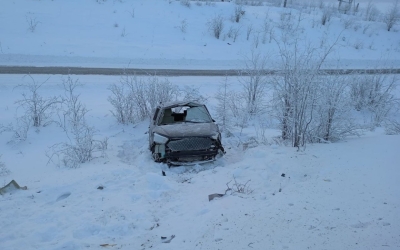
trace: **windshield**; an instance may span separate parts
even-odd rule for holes
[[[163,115],[162,119],[159,120],[159,125],[166,125],[170,124],[186,122],[197,123],[207,123],[212,122],[211,116],[209,114],[207,110],[204,106],[196,106],[192,107],[188,106],[181,106],[177,107],[171,108],[163,110]]]
[[[186,115],[185,121],[188,122],[194,122],[205,123],[210,122],[212,121],[210,116],[207,110],[204,106],[200,106],[196,107],[192,107],[186,110],[187,114]]]

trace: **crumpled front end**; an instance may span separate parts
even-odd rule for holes
[[[208,137],[186,137],[184,138],[177,138],[169,139],[165,144],[157,145],[156,144],[154,152],[159,155],[156,155],[155,159],[159,161],[169,163],[175,165],[189,165],[213,161],[217,155],[224,152],[224,150],[220,142],[219,138],[215,139]]]

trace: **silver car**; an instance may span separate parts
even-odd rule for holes
[[[149,132],[149,147],[156,162],[164,162],[173,165],[188,165],[213,161],[217,155],[224,153],[224,149],[221,143],[221,135],[218,126],[212,118],[208,110],[204,104],[186,101],[162,104],[156,107],[153,117],[150,123]]]

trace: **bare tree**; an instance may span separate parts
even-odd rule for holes
[[[400,13],[399,9],[398,0],[396,0],[388,10],[384,16],[383,20],[385,23],[387,27],[387,30],[390,31],[393,26],[397,23],[399,18],[400,18]]]

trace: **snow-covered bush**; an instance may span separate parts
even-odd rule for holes
[[[393,26],[397,23],[400,18],[400,12],[398,0],[395,0],[390,8],[388,9],[383,18],[383,20],[386,25],[388,31],[390,31]]]
[[[243,6],[243,5],[240,4],[236,6],[234,10],[233,20],[237,23],[241,22],[240,21],[240,20],[245,13]]]
[[[31,80],[30,82],[21,84],[16,87],[22,88],[26,91],[22,93],[23,99],[16,101],[19,106],[19,108],[23,109],[24,114],[22,115],[30,118],[34,127],[46,126],[48,123],[52,122],[51,117],[56,107],[60,102],[59,98],[55,96],[46,98],[41,95],[39,91],[42,86],[46,83],[48,79],[41,83],[37,83],[32,76],[28,75]]]
[[[21,116],[21,117],[16,118],[16,122],[15,124],[11,123],[7,125],[0,124],[0,134],[4,132],[10,132],[12,133],[12,137],[10,141],[10,143],[16,143],[24,141],[27,139],[29,130],[31,125],[31,121],[29,117],[25,116]]]
[[[398,80],[396,75],[378,74],[374,74],[372,75],[354,76],[351,81],[351,96],[352,102],[356,110],[366,110],[370,111],[373,115],[373,122],[376,126],[380,125],[397,102],[393,94],[394,89],[395,90]]]
[[[390,119],[385,122],[385,128],[386,134],[391,135],[393,135],[400,134],[400,120],[392,119]]]
[[[345,76],[335,75],[324,75],[319,77],[318,78],[319,85],[318,87],[319,97],[316,101],[316,108],[314,118],[312,122],[310,122],[310,129],[307,136],[310,142],[330,142],[339,140],[351,135],[357,135],[359,127],[355,122],[351,114],[353,109],[351,103],[349,91],[350,82],[351,78]]]
[[[318,78],[321,72],[320,69],[326,58],[332,51],[338,41],[339,37],[331,44],[318,49],[312,46],[309,41],[299,39],[300,33],[296,33],[297,30],[286,30],[279,39],[275,39],[281,59],[279,69],[283,75],[275,77],[272,83],[274,90],[274,97],[271,103],[271,111],[279,121],[283,140],[290,140],[294,147],[304,146],[312,138],[314,133],[311,129],[310,124],[315,121],[315,114],[317,106],[317,101],[321,98],[320,85]]]
[[[179,90],[176,86],[172,84],[166,79],[162,81],[156,76],[150,76],[146,81],[133,75],[126,74],[120,78],[120,83],[114,83],[109,88],[112,94],[108,99],[114,109],[110,112],[116,117],[118,123],[124,124],[133,123],[140,120],[143,120],[151,116],[153,109],[160,103],[176,100],[179,94]]]
[[[215,15],[211,20],[210,19],[207,23],[208,30],[212,33],[215,38],[219,39],[224,27],[224,19],[222,15],[221,14],[217,14],[219,15]]]
[[[96,157],[104,156],[108,143],[107,144],[108,138],[100,140],[95,140],[95,135],[96,131],[94,127],[89,125],[86,120],[86,115],[88,111],[83,103],[79,99],[79,94],[76,93],[76,88],[82,85],[77,80],[73,80],[69,75],[68,78],[63,81],[64,94],[62,104],[63,121],[61,123],[69,142],[59,143],[51,146],[49,151],[46,153],[49,159],[49,162],[52,162],[59,166],[61,162],[65,167],[76,168],[78,167],[83,163],[90,161]]]
[[[252,50],[250,57],[246,59],[244,69],[239,71],[238,74],[239,81],[242,86],[241,100],[246,106],[246,111],[251,115],[255,115],[265,108],[265,97],[267,89],[268,84],[266,72],[266,69],[268,58],[267,56],[263,55],[259,52]]]

